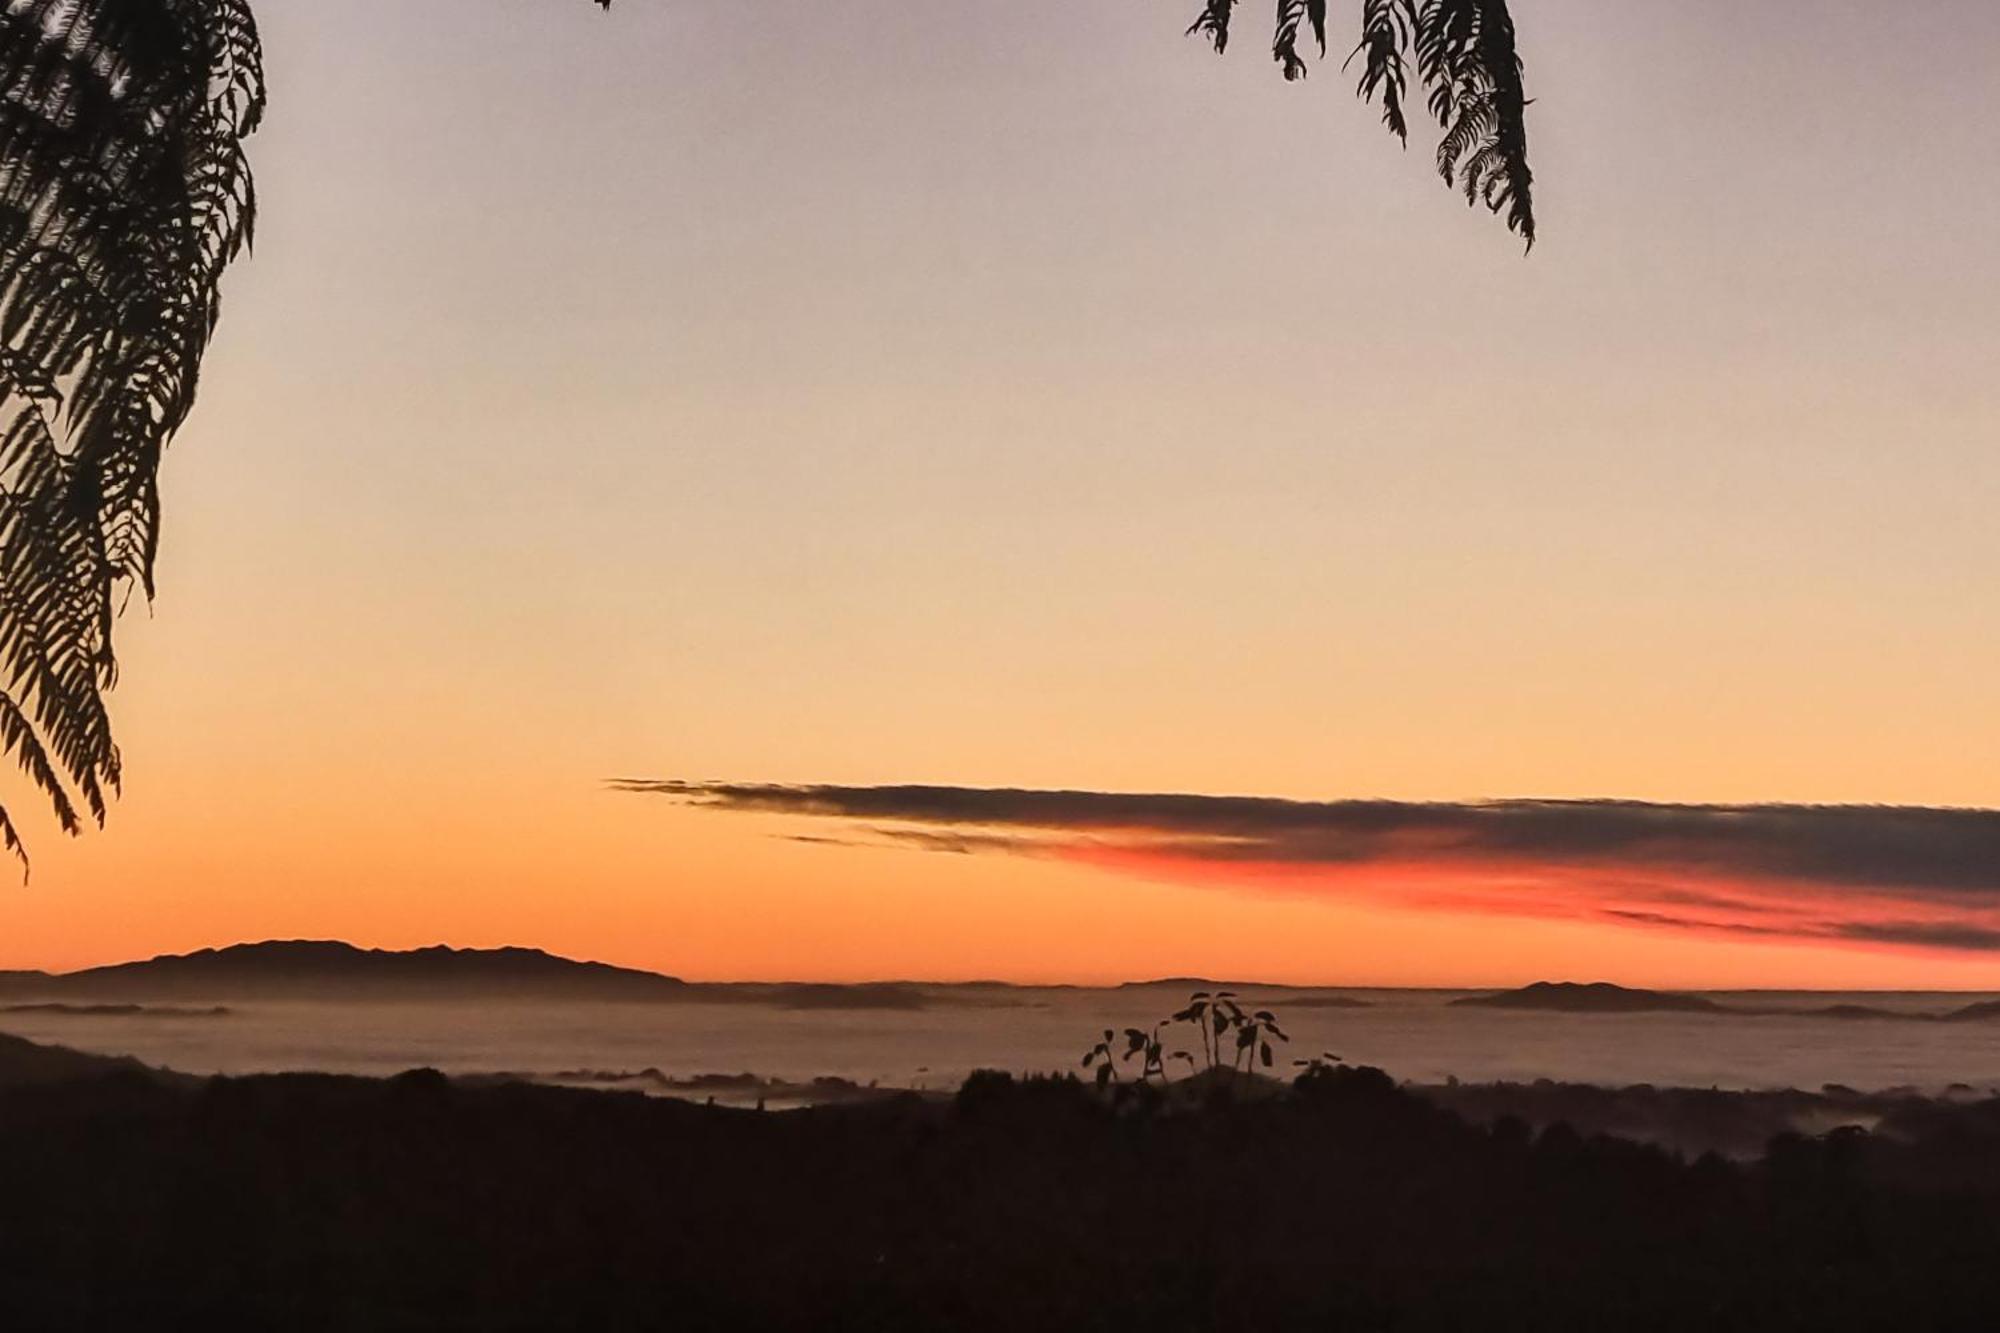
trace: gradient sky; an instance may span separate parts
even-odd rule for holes
[[[256,255],[235,270],[197,413],[167,459],[160,602],[124,618],[116,709],[129,783],[108,830],[71,843],[32,818],[33,881],[0,888],[0,966],[66,967],[265,936],[338,936],[373,945],[524,943],[697,977],[997,976],[1088,981],[1195,971],[1349,983],[1509,983],[1560,975],[1644,984],[2000,987],[2000,952],[1771,940],[1416,905],[1374,892],[1298,892],[1049,857],[953,856],[807,843],[783,813],[725,815],[603,788],[609,776],[1463,801],[1516,797],[2000,806],[2000,523],[2000,327],[1998,6],[1835,2],[1518,0],[1542,236],[1533,256],[1429,173],[1429,132],[1400,152],[1332,63],[1288,87],[1249,33],[1222,61],[1180,34],[1196,5],[1134,0],[915,5],[888,0],[625,0],[610,15],[556,0],[260,0],[275,108],[254,147],[263,203]]]

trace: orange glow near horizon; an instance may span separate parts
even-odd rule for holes
[[[1657,987],[2000,990],[2000,968],[1985,957],[1781,939],[1765,941],[1609,924],[1565,908],[1560,882],[1574,871],[1509,867],[1501,874],[1415,862],[1332,876],[1285,866],[1217,876],[1210,867],[1132,855],[1045,857],[936,855],[894,848],[822,846],[791,841],[800,823],[775,817],[709,815],[589,790],[562,794],[551,787],[534,794],[495,792],[491,806],[443,815],[410,808],[406,818],[352,842],[325,828],[312,841],[300,822],[231,837],[224,812],[181,809],[183,849],[164,864],[143,813],[98,839],[72,844],[25,889],[4,889],[13,925],[0,949],[0,966],[65,969],[261,938],[339,937],[369,947],[524,945],[699,979],[966,979],[1106,983],[1163,975],[1203,975],[1333,985],[1504,986],[1542,979],[1604,980]],[[535,821],[568,829],[593,850],[582,868],[532,828]],[[87,857],[92,879],[79,887],[71,876]]]
[[[1811,881],[1719,875],[1689,868],[1665,873],[1653,867],[1505,861],[1391,859],[1350,866],[1257,861],[1205,861],[1134,848],[1077,845],[1054,852],[1059,858],[1148,880],[1280,896],[1329,897],[1415,911],[1583,923],[1674,937],[1707,936],[1812,945],[1815,935],[1857,911],[1913,925],[1963,924],[1970,918],[1986,926],[2000,925],[2000,911],[1946,913],[1913,909],[1908,901],[1889,894],[1830,890]],[[1879,953],[1908,964],[1936,967],[1950,955],[1944,950],[1881,941],[1827,937],[1836,950]],[[1663,901],[1676,909],[1673,915],[1655,910]]]
[[[120,620],[114,718],[127,778],[106,830],[66,840],[10,769],[0,788],[35,857],[26,886],[0,860],[0,967],[66,969],[262,938],[334,937],[376,947],[521,945],[705,979],[975,978],[1096,982],[1185,973],[1337,984],[1496,985],[1562,978],[1660,986],[2000,989],[2000,953],[1647,926],[1664,889],[1710,895],[1716,925],[1813,924],[1823,889],[1652,864],[1621,898],[1606,866],[1445,864],[1432,847],[1342,873],[1109,852],[1017,856],[806,844],[838,823],[699,811],[603,788],[617,774],[1459,802],[1511,796],[2000,807],[2000,523],[1997,181],[1960,167],[1990,157],[2000,5],[1818,6],[1811,60],[1745,60],[1796,42],[1783,7],[1739,5],[1721,26],[1674,7],[1538,0],[1530,42],[1542,231],[1533,254],[1403,155],[1339,78],[1286,85],[1260,60],[1222,60],[1115,0],[872,7],[869,24],[824,3],[616,5],[616,22],[577,22],[571,5],[351,0],[259,6],[275,105],[257,140],[258,250],[233,269],[195,412],[164,461],[158,605]],[[1831,85],[1867,113],[1813,120]],[[1918,896],[1880,913],[1922,924]]]

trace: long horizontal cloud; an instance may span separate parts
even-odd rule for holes
[[[1471,803],[1309,802],[1269,798],[918,786],[861,787],[710,783],[625,779],[612,786],[713,809],[770,813],[846,821],[862,839],[964,854],[1009,853],[1048,856],[1193,883],[1385,898],[1416,906],[1540,916],[1583,917],[1645,927],[1959,951],[2000,951],[2000,811],[1924,807],[1670,804],[1609,800],[1509,800]]]

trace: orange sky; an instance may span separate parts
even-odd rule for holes
[[[1989,156],[2000,11],[1968,2],[1917,7],[1886,28],[1867,6],[1829,6],[1807,51],[1777,17],[1712,0],[1655,8],[1547,0],[1521,16],[1543,234],[1532,257],[1395,147],[1333,69],[1288,87],[1253,48],[1216,61],[1166,16],[1112,0],[1031,0],[1019,7],[682,3],[591,13],[472,0],[264,0],[274,111],[255,147],[264,207],[255,255],[234,273],[199,407],[166,463],[160,603],[124,618],[115,711],[129,779],[108,831],[65,842],[10,779],[36,861],[29,886],[0,886],[0,966],[68,967],[266,936],[337,936],[373,945],[522,943],[701,977],[982,976],[1082,980],[1197,972],[1358,983],[1505,983],[1560,976],[1644,984],[2000,987],[2000,962],[1978,955],[1752,941],[1576,920],[1417,909],[1374,893],[1283,893],[1061,861],[798,844],[796,820],[704,813],[602,788],[612,775],[1459,800],[1525,796],[1997,806],[2000,418],[1996,186],[1961,165]]]

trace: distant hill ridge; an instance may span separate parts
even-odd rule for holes
[[[1193,976],[1179,976],[1130,981],[1119,984],[1114,988],[1120,992],[1164,988],[1186,991],[1233,993],[1249,1002],[1309,1009],[1362,1008],[1371,1007],[1368,1001],[1338,993],[1325,993],[1326,988],[1293,986],[1282,983],[1247,981],[1232,981]],[[1304,994],[1286,994],[1295,991],[1309,992]]]
[[[1944,1013],[1913,1012],[1842,1003],[1815,1009],[1782,1008],[1723,1005],[1702,996],[1624,987],[1608,982],[1581,983],[1539,981],[1512,991],[1463,997],[1449,1002],[1454,1006],[1602,1014],[1660,1012],[1701,1013],[1725,1016],[1801,1017],[1912,1022],[1975,1022],[2000,1020],[2000,1001],[1975,1002]]]
[[[246,943],[69,972],[0,971],[0,1007],[32,1001],[59,1004],[68,1012],[86,1013],[88,1005],[286,1000],[371,1001],[513,999],[770,1005],[801,1010],[915,1010],[937,1005],[1007,1006],[1018,987],[1006,982],[947,983],[895,981],[847,983],[692,982],[667,974],[569,958],[528,947],[466,948],[438,945],[408,950],[367,949],[343,941],[293,939]],[[1608,983],[1542,982],[1511,991],[1469,996],[1449,1002],[1463,1006],[1602,1014],[1665,1012],[1909,1021],[2000,1022],[2000,1001],[1978,1001],[1947,1012],[1923,1013],[1842,1003],[1819,1009],[1749,1007],[1718,1003],[1703,996],[1629,988]],[[1256,991],[1255,1001],[1280,1010],[1367,1006],[1367,1001],[1334,993],[1277,983],[1225,982],[1186,977],[1124,983],[1117,991],[1162,987]]]
[[[572,960],[531,948],[460,949],[442,945],[404,951],[365,949],[339,941],[291,940],[242,944],[52,975],[44,973],[0,974],[0,994],[127,1000],[161,998],[414,998],[504,994],[541,998],[647,999],[677,997],[688,985],[675,977],[599,963]]]
[[[1516,990],[1490,995],[1464,997],[1451,1002],[1453,1006],[1507,1008],[1596,1013],[1668,1012],[1726,1012],[1723,1007],[1703,997],[1622,987],[1608,982],[1581,983],[1541,981]]]
[[[506,999],[545,1001],[654,1002],[772,1005],[799,1010],[912,1010],[934,1002],[977,1003],[972,997],[945,996],[913,983],[692,983],[670,975],[568,958],[530,947],[458,948],[442,945],[406,950],[365,949],[339,940],[275,940],[213,948],[66,973],[0,972],[0,1003],[86,1001],[99,1006],[108,1003],[283,1000],[346,1001],[396,1001]]]

